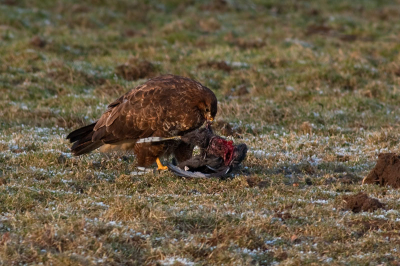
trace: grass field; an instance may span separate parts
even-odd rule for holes
[[[398,152],[400,111],[400,2],[383,0],[331,1],[228,0],[224,1],[123,1],[100,0],[76,1],[0,0],[0,265],[7,265],[254,265],[398,265],[400,250],[400,194],[398,190],[369,185],[361,186],[361,180],[373,168],[379,152]],[[97,152],[79,158],[71,157],[66,136],[69,132],[98,118],[112,100],[152,76],[168,73],[191,77],[212,89],[219,100],[218,124],[230,123],[232,130],[218,131],[236,143],[246,143],[250,149],[241,173],[229,179],[183,179],[166,172],[135,176],[135,157],[130,154],[101,154]],[[355,214],[343,208],[343,196],[363,191],[385,203],[385,209]]]

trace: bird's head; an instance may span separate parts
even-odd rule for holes
[[[199,103],[198,107],[206,121],[212,122],[214,119],[216,115],[217,111],[217,100],[212,98],[208,99],[206,99],[206,100]]]

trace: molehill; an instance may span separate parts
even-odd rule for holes
[[[378,160],[376,165],[367,176],[363,180],[362,184],[378,184],[381,186],[390,186],[393,188],[400,188],[400,155],[393,153],[382,153],[378,155]]]
[[[345,209],[350,210],[356,213],[363,211],[374,211],[380,208],[382,208],[385,206],[377,199],[369,197],[366,193],[361,192],[355,195],[343,196],[343,200],[345,203]]]

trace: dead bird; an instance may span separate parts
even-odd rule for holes
[[[166,141],[176,139],[200,148],[200,154],[180,163],[178,165],[168,164],[168,169],[180,176],[189,177],[221,177],[239,166],[241,162],[245,159],[247,152],[247,148],[246,144],[233,145],[233,141],[227,140],[219,136],[215,135],[210,126],[206,126],[197,130],[193,131],[181,136],[170,138],[151,137],[149,138],[138,140],[141,142],[151,142]]]

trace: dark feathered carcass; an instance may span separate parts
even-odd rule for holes
[[[178,176],[189,177],[222,177],[234,169],[238,167],[241,162],[245,159],[247,151],[247,146],[244,144],[234,145],[232,141],[229,141],[219,136],[215,135],[209,126],[196,130],[179,137],[173,137],[172,139],[178,139],[186,143],[191,144],[200,148],[200,154],[192,157],[185,161],[179,163],[178,165],[168,164],[168,169]],[[171,138],[164,138],[153,137],[139,140],[141,142],[154,142],[171,140]]]

